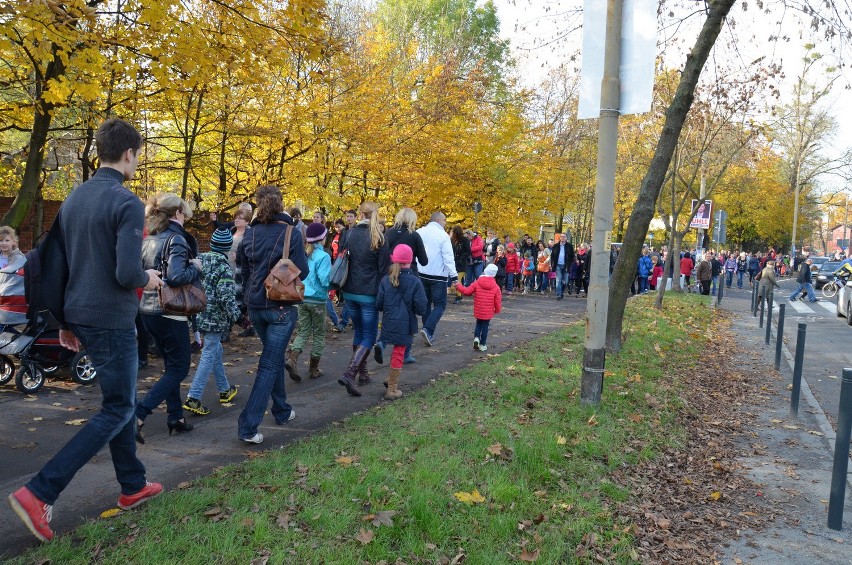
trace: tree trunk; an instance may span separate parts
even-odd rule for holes
[[[617,260],[611,281],[607,322],[607,348],[614,353],[621,350],[623,317],[631,283],[649,225],[654,214],[655,204],[663,183],[683,126],[694,99],[694,93],[699,77],[724,22],[735,0],[719,0],[709,3],[709,14],[691,52],[687,57],[679,85],[671,104],[667,110],[664,126],[649,169],[644,178],[630,218],[621,252]]]

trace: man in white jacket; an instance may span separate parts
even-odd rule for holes
[[[437,325],[446,309],[448,282],[454,286],[458,278],[451,241],[445,230],[446,216],[440,212],[434,212],[431,216],[428,224],[417,230],[423,242],[428,260],[427,265],[418,265],[418,272],[424,287],[427,298],[427,307],[423,319],[423,326],[421,333],[425,345],[431,346]]]

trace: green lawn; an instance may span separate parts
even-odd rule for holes
[[[579,396],[584,327],[581,322],[457,373],[448,374],[426,389],[350,418],[325,432],[224,469],[183,489],[166,493],[139,509],[89,523],[18,559],[16,563],[212,563],[450,563],[463,559],[464,564],[595,562],[596,555],[609,563],[636,563],[630,522],[616,514],[616,506],[633,495],[607,478],[616,467],[629,474],[630,467],[685,439],[685,431],[678,427],[676,413],[684,408],[679,396],[696,357],[705,345],[711,312],[698,296],[668,294],[664,311],[652,310],[650,294],[630,301],[625,326],[628,337],[621,355],[608,357],[602,404],[596,407],[582,406]]]

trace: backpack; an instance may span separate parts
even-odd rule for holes
[[[28,305],[27,316],[31,322],[36,320],[40,312],[47,310],[60,325],[64,325],[65,321],[64,312],[65,292],[69,279],[69,271],[64,240],[58,214],[50,229],[38,245],[26,254],[26,263],[24,267],[24,275],[25,297]]]

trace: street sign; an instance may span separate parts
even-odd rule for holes
[[[475,201],[472,206],[472,210],[476,213],[477,213],[481,212],[482,208],[482,206],[480,202],[479,201]]]
[[[705,200],[699,207],[695,215],[690,223],[690,228],[709,229],[710,225],[710,220],[712,212],[712,200]],[[691,209],[695,209],[698,204],[698,199],[692,199]]]

